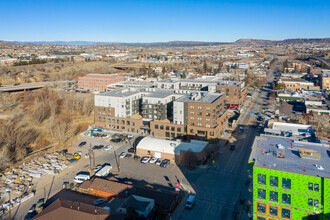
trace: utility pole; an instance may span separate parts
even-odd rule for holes
[[[120,173],[120,155],[118,155],[118,173]]]
[[[11,191],[9,191],[9,220],[11,220]]]
[[[90,147],[88,151],[89,161],[89,170],[91,173],[91,145],[90,143]]]

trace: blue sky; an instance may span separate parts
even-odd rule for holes
[[[5,40],[37,41],[50,40],[72,40],[118,42],[155,42],[179,40],[212,41],[235,41],[241,38],[249,38],[277,40],[291,38],[319,38],[330,37],[330,0],[276,0],[158,0],[138,0],[134,1],[126,0],[79,0],[9,0],[0,0],[0,39]]]

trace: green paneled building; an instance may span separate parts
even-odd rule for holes
[[[310,219],[330,220],[330,150],[328,142],[320,143],[314,143],[302,141],[291,138],[266,135],[263,135],[255,139],[249,161],[253,166],[253,220],[268,220],[287,219],[291,220]]]

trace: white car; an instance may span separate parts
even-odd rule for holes
[[[127,138],[132,139],[134,136],[132,134],[128,134],[127,137]]]
[[[155,164],[158,165],[160,165],[162,163],[162,159],[160,158],[158,158]]]
[[[105,146],[104,150],[107,151],[114,148],[113,147],[112,145],[108,145],[106,146]]]
[[[82,155],[82,152],[80,151],[78,151],[73,154],[77,154]]]
[[[145,163],[149,162],[151,158],[149,157],[144,157],[141,159],[141,163]]]
[[[98,166],[94,167],[94,172],[96,172],[102,168],[102,166],[100,165],[96,165]]]
[[[155,163],[157,160],[157,158],[153,157],[149,160],[149,163]]]
[[[124,152],[123,152],[120,154],[120,158],[126,158],[124,157],[128,154]]]

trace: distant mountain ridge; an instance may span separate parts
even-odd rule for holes
[[[240,39],[234,42],[215,42],[193,41],[175,41],[163,42],[141,43],[136,43],[114,42],[106,42],[84,41],[25,41],[27,42],[21,41],[1,41],[7,43],[34,44],[38,44],[61,45],[65,45],[88,46],[98,46],[129,47],[142,47],[146,48],[155,47],[182,47],[205,46],[209,46],[226,45],[230,44],[244,46],[270,45],[286,45],[291,44],[314,43],[330,43],[330,38],[295,38],[297,39],[274,40],[252,39]]]
[[[293,44],[312,43],[330,43],[330,38],[297,38],[293,39],[275,40],[251,39],[241,39],[237,40],[234,44],[239,45],[276,45],[280,44],[284,45]]]

